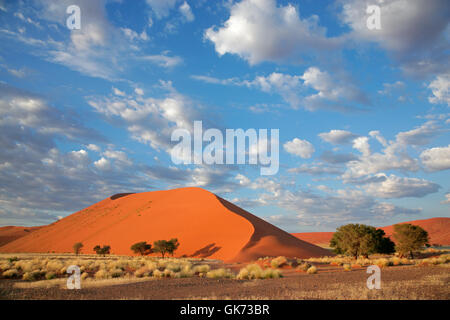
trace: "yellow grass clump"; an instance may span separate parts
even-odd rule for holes
[[[194,266],[193,271],[194,269],[194,273],[200,273],[205,274],[210,271],[210,266],[208,265],[196,265],[198,266]]]
[[[10,269],[8,270],[3,272],[2,275],[3,277],[8,278],[15,278],[19,276],[19,273],[17,269]]]
[[[297,271],[302,271],[306,272],[312,265],[308,263],[305,263],[307,262],[301,264],[297,267]]]
[[[279,256],[279,257],[272,259],[270,263],[272,268],[278,268],[286,264],[287,263],[287,259],[283,256]]]
[[[281,272],[277,269],[268,269],[264,270],[257,264],[250,264],[240,270],[236,278],[239,279],[245,279],[249,280],[254,279],[261,279],[278,278],[282,276]]]
[[[207,272],[206,277],[208,278],[219,279],[228,278],[226,279],[231,279],[235,277],[234,273],[231,270],[223,268],[219,268],[221,269],[210,270],[212,271]]]
[[[95,273],[94,277],[97,279],[108,279],[110,276],[108,272],[109,271],[103,270],[105,269],[101,269]]]
[[[317,268],[315,266],[311,266],[306,272],[309,274],[316,274],[317,272]]]

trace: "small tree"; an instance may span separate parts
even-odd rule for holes
[[[161,253],[162,257],[163,259],[165,255],[167,253],[168,253],[172,255],[172,256],[179,246],[179,243],[177,238],[173,238],[170,240],[160,240],[154,241],[153,246],[153,252],[157,252]]]
[[[151,244],[147,244],[147,242],[143,241],[145,242],[140,242],[136,243],[131,246],[131,250],[135,253],[138,253],[142,255],[142,256],[150,254],[152,252],[151,247],[152,247]]]
[[[83,246],[84,245],[80,242],[78,242],[74,244],[73,247],[74,252],[76,255],[80,254],[81,250]]]
[[[153,244],[153,251],[155,252],[159,252],[161,255],[163,259],[164,257],[167,252],[168,245],[168,241],[166,240],[155,240]]]
[[[410,224],[398,224],[394,226],[394,238],[396,242],[395,250],[402,256],[407,253],[409,253],[410,257],[413,258],[413,251],[419,250],[425,245],[429,242],[428,233],[424,229],[419,226]]]
[[[334,234],[330,242],[330,246],[333,247],[335,252],[339,254],[346,254],[354,256],[355,260],[360,254],[366,257],[370,254],[377,253],[389,253],[393,252],[393,244],[390,239],[384,237],[385,234],[383,230],[374,227],[361,224],[348,224],[338,228]]]
[[[179,243],[177,238],[172,238],[171,240],[167,241],[167,252],[171,254],[173,256],[175,251],[177,250],[180,244]]]
[[[103,247],[101,247],[98,245],[96,245],[93,249],[97,254],[105,256],[106,254],[110,254],[110,250],[112,248],[108,245],[104,245]]]

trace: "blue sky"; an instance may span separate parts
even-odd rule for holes
[[[352,222],[381,226],[403,221],[450,215],[450,144],[449,140],[450,106],[449,28],[450,4],[444,0],[386,0],[286,1],[264,0],[220,1],[134,0],[0,1],[0,148],[0,225],[37,225],[49,223],[116,193],[149,191],[189,186],[197,186],[212,191],[290,232],[331,231],[340,225]],[[171,134],[177,128],[190,129],[195,120],[202,121],[205,128],[232,129],[279,129],[280,171],[274,176],[261,176],[259,165],[176,165],[170,160]],[[81,11],[81,30],[68,30],[66,7],[77,4]],[[381,30],[368,30],[366,8],[370,5],[380,6]]]

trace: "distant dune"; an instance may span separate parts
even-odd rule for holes
[[[450,218],[432,218],[430,219],[409,221],[400,223],[409,223],[414,225],[418,225],[428,232],[430,239],[430,244],[450,245]],[[293,233],[293,235],[302,240],[311,243],[319,245],[328,245],[332,237],[334,232],[310,232],[308,233]],[[387,236],[391,237],[393,233],[393,225],[389,226],[383,227],[382,228],[385,232]],[[396,239],[391,239],[394,241]]]
[[[112,253],[131,255],[130,245],[140,241],[146,241],[152,244],[153,240],[179,238],[180,245],[175,256],[202,257],[227,261],[246,262],[260,257],[281,255],[302,258],[330,255],[329,251],[299,239],[206,190],[198,188],[182,188],[168,191],[160,191],[132,194],[119,194],[111,197],[49,225],[41,228],[0,247],[0,252],[72,252],[73,243],[80,242],[84,244],[83,253],[92,253],[95,245],[110,245]]]
[[[30,233],[40,229],[42,227],[21,227],[11,226],[8,226],[4,227],[0,227],[0,247],[10,242],[27,235]]]

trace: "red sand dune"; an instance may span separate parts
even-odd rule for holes
[[[225,200],[205,190],[198,188],[182,188],[174,190],[115,195],[25,236],[0,247],[0,252],[72,252],[73,243],[80,242],[84,244],[83,253],[93,253],[93,246],[106,244],[111,246],[111,253],[128,255],[132,254],[130,248],[132,244],[141,241],[151,242],[161,239],[178,238],[180,244],[175,256],[202,257],[227,261],[247,262],[262,256],[276,256],[281,255],[302,258],[330,255],[329,251],[298,239],[291,235]]]
[[[4,227],[0,227],[0,247],[10,242],[27,235],[30,233],[35,231],[41,228],[42,227],[24,227],[10,226],[6,226]]]
[[[450,245],[450,218],[432,218],[430,219],[409,221],[400,223],[409,223],[414,225],[418,225],[428,232],[430,240],[430,244]],[[333,232],[310,232],[308,233],[293,233],[293,235],[302,240],[315,244],[329,244],[330,241],[333,235]],[[381,227],[385,232],[387,236],[391,237],[393,233],[393,225],[389,226]],[[396,239],[391,239],[394,241]]]

